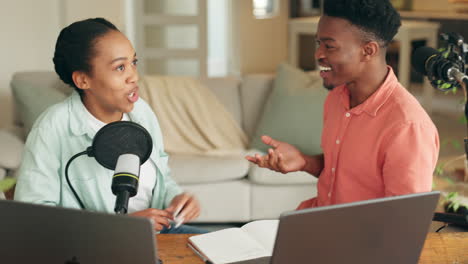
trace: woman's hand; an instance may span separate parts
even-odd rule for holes
[[[188,222],[198,217],[200,213],[200,205],[197,199],[193,195],[186,193],[182,193],[182,194],[175,196],[171,202],[170,206],[165,210],[173,216],[177,213],[177,217],[183,219],[183,223]]]
[[[149,208],[144,210],[135,212],[129,215],[140,217],[143,217],[149,219],[153,224],[155,230],[157,231],[161,231],[164,227],[169,228],[170,228],[170,224],[169,220],[173,220],[173,216],[172,213],[168,212],[167,210],[163,210],[151,208]]]

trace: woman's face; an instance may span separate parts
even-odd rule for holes
[[[84,93],[83,101],[87,109],[98,119],[106,123],[120,120],[123,113],[129,113],[133,108],[135,102],[139,99],[137,82],[139,78],[137,71],[137,60],[135,51],[130,42],[121,32],[112,30],[96,40],[94,47],[94,56],[90,59],[91,73],[86,75],[86,83],[83,87]]]

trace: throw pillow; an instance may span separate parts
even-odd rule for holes
[[[279,66],[273,85],[272,91],[265,105],[263,114],[258,125],[250,146],[265,152],[270,148],[262,142],[260,136],[267,135],[275,139],[289,143],[295,146],[305,154],[312,155],[322,153],[320,145],[321,141],[321,135],[323,124],[323,105],[328,92],[323,86],[322,81],[317,72],[310,73],[306,73],[299,69],[287,64],[283,64]]]

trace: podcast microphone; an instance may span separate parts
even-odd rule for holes
[[[128,210],[128,204],[129,198],[134,196],[137,194],[139,178],[140,166],[140,159],[137,155],[133,154],[123,154],[118,157],[112,181],[112,185],[111,187],[113,194],[117,196],[114,211],[119,214],[126,214]]]
[[[118,121],[107,124],[98,131],[93,139],[92,146],[88,147],[86,150],[75,155],[68,161],[65,170],[66,179],[69,186],[82,209],[86,209],[82,201],[74,189],[68,177],[68,169],[72,161],[79,156],[86,154],[90,157],[94,157],[99,164],[108,169],[114,171],[111,187],[113,194],[117,195],[114,210],[117,214],[126,214],[128,210],[128,204],[129,198],[137,194],[139,178],[140,166],[148,160],[151,154],[153,145],[151,137],[147,130],[139,124],[128,121]]]
[[[128,121],[118,121],[107,124],[97,132],[93,140],[92,146],[88,150],[88,156],[95,157],[98,163],[107,168],[114,171],[111,187],[113,194],[117,196],[114,211],[118,214],[126,214],[128,210],[128,204],[129,198],[136,195],[138,188],[140,166],[149,158],[152,151],[152,140],[147,130],[140,125],[136,123]]]
[[[432,48],[428,47],[420,47],[415,50],[411,58],[412,64],[416,71],[428,77],[431,82],[434,81],[439,80],[446,83],[451,83],[455,81],[460,82],[468,78],[463,71],[463,65],[461,65],[445,58],[443,54]]]

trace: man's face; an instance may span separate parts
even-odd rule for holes
[[[364,65],[364,59],[362,35],[360,30],[345,19],[327,16],[322,16],[319,22],[317,34],[317,47],[315,56],[320,66],[320,75],[323,79],[324,86],[330,90],[339,85],[351,83],[366,73],[363,71]]]

